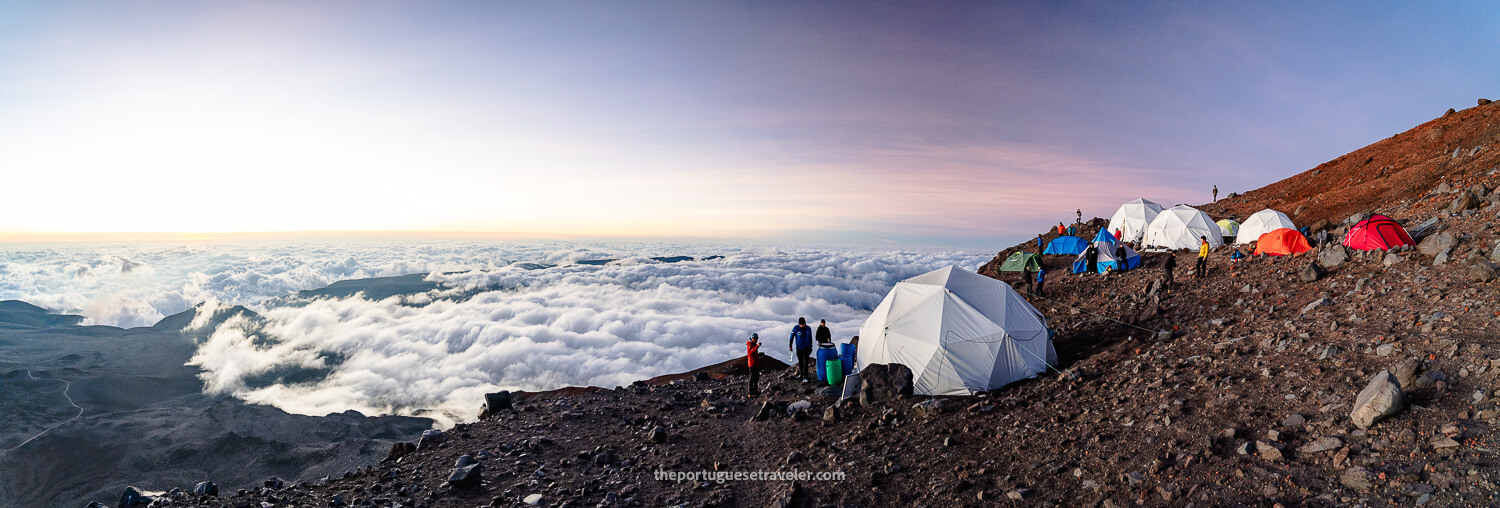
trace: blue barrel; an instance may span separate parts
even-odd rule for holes
[[[841,344],[839,357],[841,361],[844,375],[847,376],[854,371],[856,363],[857,344]]]
[[[826,362],[839,359],[836,349],[830,345],[818,348],[815,361],[817,378],[819,382],[826,383],[828,378],[826,367]]]

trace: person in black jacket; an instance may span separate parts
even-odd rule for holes
[[[1097,272],[1098,249],[1095,245],[1090,244],[1085,251],[1086,265],[1086,272],[1093,273]]]
[[[820,320],[820,323],[815,332],[815,338],[818,343],[819,347],[824,347],[824,345],[832,345],[831,331],[826,325],[826,320]]]
[[[1126,251],[1123,243],[1117,243],[1115,251],[1116,265],[1114,270],[1117,272],[1125,272],[1128,268],[1128,261],[1126,257]]]
[[[1171,290],[1174,284],[1174,278],[1173,273],[1177,263],[1175,257],[1175,255],[1169,252],[1167,257],[1163,265],[1164,275],[1164,280],[1163,289],[1169,291]]]

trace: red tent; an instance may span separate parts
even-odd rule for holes
[[[1360,250],[1386,250],[1403,245],[1410,246],[1416,245],[1404,228],[1395,221],[1383,215],[1373,215],[1368,219],[1361,221],[1351,228],[1343,242],[1345,246]]]
[[[1279,256],[1296,254],[1309,251],[1311,248],[1305,237],[1298,231],[1288,228],[1279,228],[1263,234],[1258,238],[1254,254],[1259,255],[1263,254]]]

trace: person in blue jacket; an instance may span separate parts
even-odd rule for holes
[[[1045,278],[1045,270],[1039,268],[1035,277],[1036,283],[1036,295],[1045,298],[1044,288]]]
[[[809,379],[807,375],[807,368],[811,363],[813,330],[808,326],[804,317],[799,317],[799,322],[792,330],[789,341],[789,352],[794,352],[797,363],[796,377],[805,381]]]

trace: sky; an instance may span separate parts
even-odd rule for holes
[[[1500,50],[1500,6],[1482,2],[353,2],[0,2],[0,242],[68,238],[100,233],[395,232],[571,238],[654,238],[884,244],[1001,249],[1074,214],[1108,217],[1119,203],[1142,196],[1166,204],[1207,202],[1213,184],[1224,194],[1262,187],[1495,94],[1500,67],[1485,64]]]

